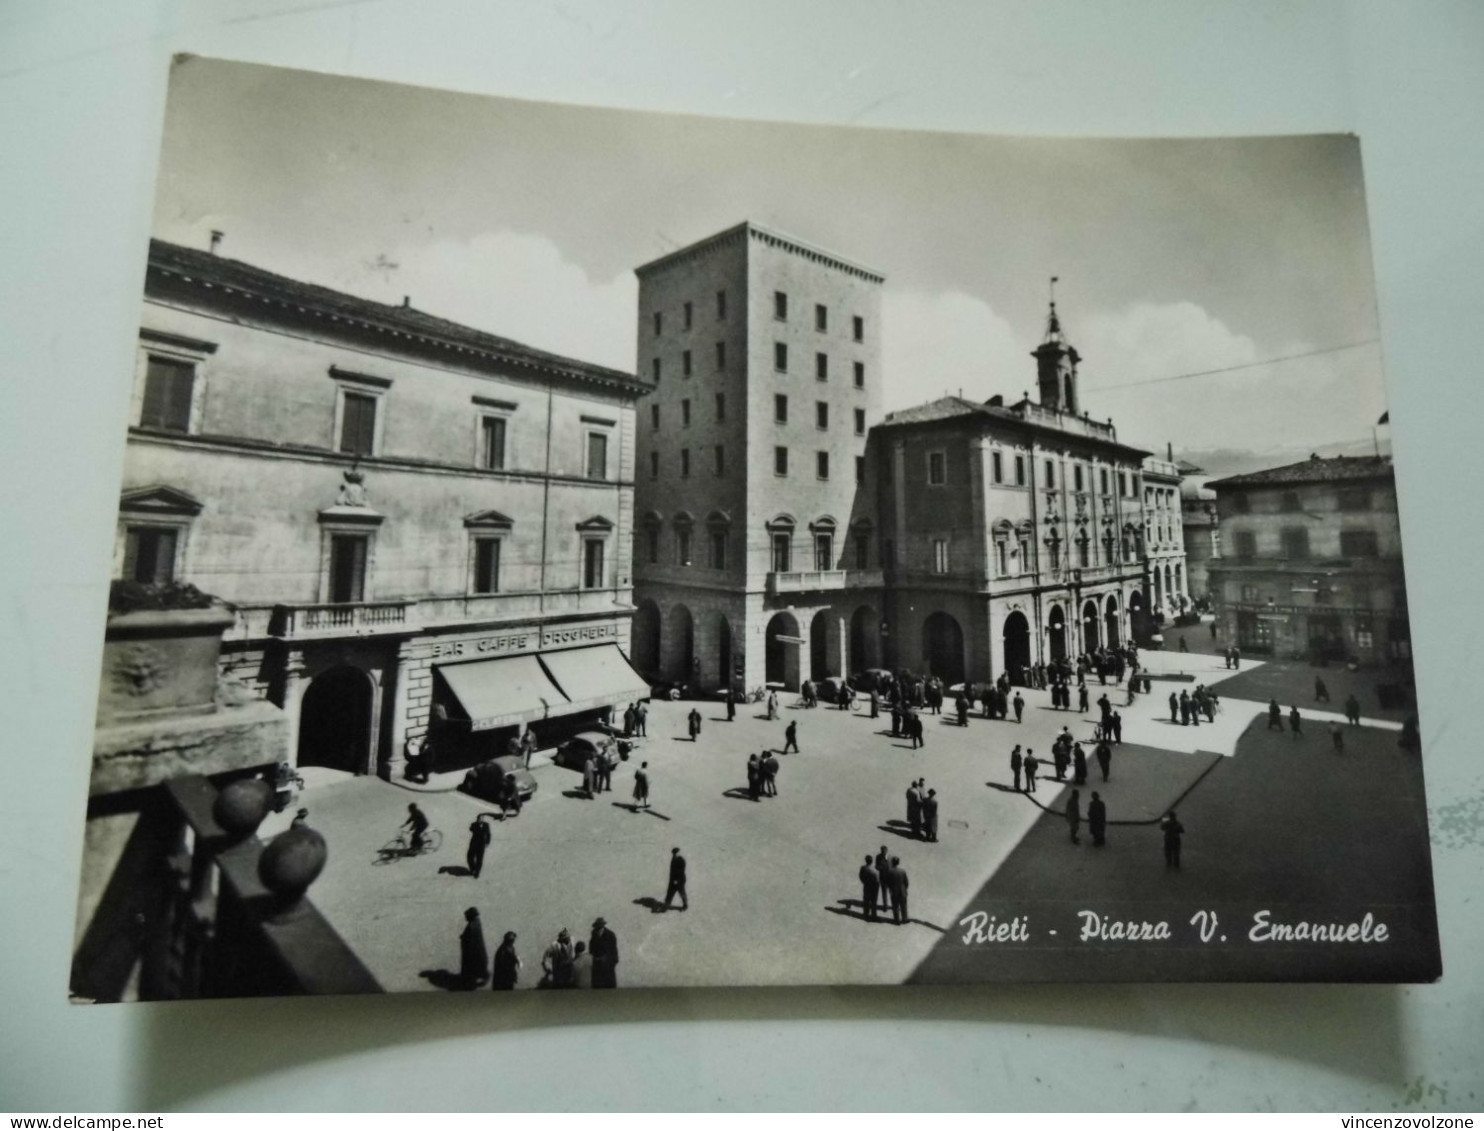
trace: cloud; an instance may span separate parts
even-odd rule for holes
[[[983,400],[999,392],[1012,401],[1035,386],[1035,362],[1028,356],[1032,345],[1018,337],[1009,323],[983,301],[958,291],[931,293],[887,290],[883,297],[883,406],[886,411],[912,406],[961,390],[970,399]]]

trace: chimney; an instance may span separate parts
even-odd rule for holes
[[[224,237],[224,232],[220,230],[212,230],[210,233],[210,253],[214,255],[217,254],[219,246]]]
[[[1172,442],[1167,442],[1167,462],[1173,463],[1173,451]]]
[[[404,295],[402,303],[402,307],[405,309],[410,309],[410,295]]]

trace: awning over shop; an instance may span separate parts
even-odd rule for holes
[[[436,669],[470,720],[471,730],[479,731],[539,720],[554,714],[559,715],[573,709],[567,698],[552,682],[535,655],[521,655],[452,665],[440,665]]]
[[[545,653],[540,656],[541,662],[553,680],[571,702],[573,709],[583,709],[650,698],[651,687],[632,667],[617,645],[606,644],[593,647]]]

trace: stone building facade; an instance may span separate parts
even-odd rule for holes
[[[868,431],[880,414],[880,273],[757,224],[742,223],[638,268],[638,372],[651,388],[637,424],[634,661],[642,672],[709,691],[728,684],[752,689],[770,681],[796,688],[802,679],[844,674],[853,664],[878,661],[880,563],[872,510]]]
[[[1322,457],[1316,456],[1299,463],[1213,481],[1207,486],[1216,494],[1222,555],[1207,564],[1222,635],[1248,652],[1325,660],[1354,660],[1360,663],[1410,665],[1411,653],[1400,531],[1391,461],[1385,457]]]
[[[1182,475],[1180,501],[1188,593],[1195,602],[1208,603],[1210,598],[1208,569],[1212,559],[1221,557],[1220,526],[1217,518],[1216,495],[1207,485],[1212,477],[1196,465],[1181,461],[1178,465]]]
[[[1143,463],[1144,525],[1144,553],[1148,566],[1150,610],[1161,615],[1166,626],[1187,610],[1191,602],[1187,587],[1185,546],[1181,506],[1181,471],[1173,460],[1149,456]]]
[[[630,374],[550,354],[403,306],[385,305],[287,278],[222,256],[156,241],[150,252],[118,528],[115,576],[143,581],[186,580],[230,603],[237,621],[225,636],[222,671],[285,709],[297,762],[393,776],[410,740],[429,740],[435,768],[450,769],[488,755],[525,727],[554,732],[565,717],[592,718],[644,688],[625,660],[630,628],[635,404],[646,388]]]

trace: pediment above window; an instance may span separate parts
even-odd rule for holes
[[[577,530],[591,532],[610,532],[614,527],[614,522],[602,516],[592,516],[577,524]]]
[[[465,516],[464,522],[465,528],[509,530],[513,524],[513,520],[501,512],[494,510],[487,510]]]
[[[120,512],[135,515],[165,515],[179,517],[195,516],[202,511],[204,504],[186,491],[167,485],[154,485],[123,492],[120,498]]]

